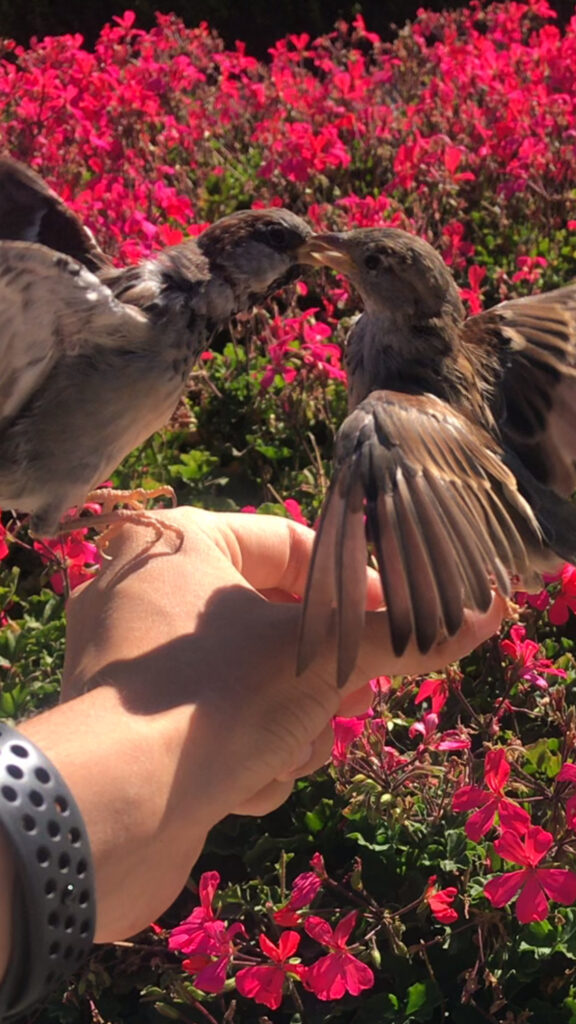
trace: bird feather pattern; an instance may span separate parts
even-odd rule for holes
[[[215,329],[277,287],[306,256],[305,245],[312,229],[290,211],[281,209],[240,211],[222,219],[198,236],[158,253],[135,266],[116,268],[99,248],[88,230],[38,175],[7,157],[0,164],[0,507],[31,513],[30,530],[45,537],[56,534],[67,508],[82,503],[89,492],[111,474],[126,455],[168,422],[183,392],[195,360],[207,346]]]
[[[137,348],[147,337],[149,330],[146,316],[134,307],[120,303],[95,275],[70,258],[38,244],[1,241],[0,246],[0,364],[3,368],[0,383],[0,426],[9,421],[45,379],[57,359],[79,353],[95,345],[116,345],[120,343]]]
[[[429,243],[396,229],[361,229],[347,233],[318,235],[308,245],[318,262],[346,274],[361,296],[365,310],[351,330],[347,344],[350,412],[336,435],[333,476],[319,524],[303,608],[298,663],[300,672],[311,662],[335,624],[338,686],[344,685],[357,661],[364,619],[367,542],[379,569],[392,651],[400,657],[412,642],[423,652],[460,629],[466,608],[485,613],[491,604],[493,586],[508,597],[514,587],[537,586],[541,574],[576,556],[576,509],[566,498],[576,483],[576,285],[544,295],[511,300],[467,320],[451,273]]]

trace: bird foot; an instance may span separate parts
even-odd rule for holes
[[[151,516],[144,505],[147,500],[161,496],[170,497],[173,508],[176,504],[175,492],[171,486],[161,486],[150,490],[142,488],[131,490],[101,488],[88,493],[85,504],[97,501],[102,507],[102,513],[79,516],[66,520],[60,524],[59,533],[63,534],[89,527],[100,531],[95,543],[102,556],[107,557],[105,551],[111,541],[127,521],[152,528],[154,532],[152,546],[168,531],[177,537],[177,549],[182,545],[183,533],[181,528],[168,521]],[[124,504],[126,508],[115,508],[119,504]]]
[[[102,513],[107,514],[113,511],[117,505],[123,505],[135,510],[143,510],[147,501],[162,496],[169,497],[173,508],[177,504],[175,492],[171,486],[164,485],[149,490],[144,488],[131,489],[99,488],[90,492],[85,499],[85,503],[95,502],[102,505]]]

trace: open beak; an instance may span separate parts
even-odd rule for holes
[[[348,276],[354,269],[354,261],[348,251],[348,242],[340,235],[336,233],[315,234],[299,249],[299,262],[315,266],[322,265],[327,266],[339,273]]]

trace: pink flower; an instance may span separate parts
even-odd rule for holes
[[[527,604],[531,607],[543,612],[548,606],[550,602],[550,596],[547,589],[543,588],[541,591],[530,593],[522,591],[517,591],[514,597],[515,602],[519,605]]]
[[[346,762],[349,749],[352,744],[364,731],[365,725],[367,720],[373,717],[374,712],[371,709],[360,715],[352,717],[334,716],[332,720],[332,724],[334,736],[334,742],[332,750],[332,758],[336,764],[341,764]]]
[[[568,782],[576,786],[576,764],[569,762],[565,762],[556,777],[556,782]]]
[[[525,680],[544,689],[548,688],[548,684],[539,672],[566,678],[566,671],[555,668],[553,662],[549,659],[536,657],[540,649],[539,644],[532,640],[525,639],[526,631],[524,626],[518,624],[513,626],[510,631],[510,638],[501,641],[500,646],[502,653],[514,660],[515,664],[512,669],[515,678]]]
[[[560,591],[554,599],[548,611],[550,622],[554,625],[561,625],[567,622],[569,617],[570,612],[576,612],[576,566],[566,563],[560,574]]]
[[[228,967],[236,951],[235,939],[237,935],[247,936],[242,924],[237,922],[228,927],[222,920],[206,921],[197,932],[194,939],[189,941],[189,950],[192,955],[182,961],[182,967],[190,973],[195,975],[194,985],[202,991],[213,993],[221,991],[225,985]]]
[[[530,826],[523,839],[511,830],[506,830],[494,844],[496,852],[505,859],[522,866],[522,870],[508,873],[491,879],[484,888],[484,893],[495,907],[501,907],[509,903],[517,894],[516,915],[520,923],[545,920],[548,912],[548,899],[552,899],[566,906],[576,901],[576,874],[570,870],[555,868],[538,868],[539,864],[553,844],[553,835],[538,826]]]
[[[295,878],[290,896],[287,902],[273,914],[274,921],[283,926],[297,925],[301,922],[297,912],[310,904],[317,894],[322,884],[321,877],[314,871],[302,873]]]
[[[469,737],[462,728],[447,731],[443,733],[438,733],[438,714],[429,711],[421,720],[412,724],[408,730],[409,736],[413,738],[420,733],[423,738],[420,748],[436,749],[441,751],[448,750],[469,749],[471,744]]]
[[[431,711],[435,714],[439,714],[446,703],[449,695],[449,688],[446,678],[428,678],[423,681],[418,691],[415,701],[416,704],[420,703],[427,699],[431,699]]]
[[[206,923],[216,920],[216,916],[212,906],[212,902],[220,881],[220,876],[217,871],[203,873],[199,882],[199,888],[200,906],[195,908],[188,917],[172,930],[168,942],[168,949],[186,953],[191,950],[198,932],[203,930]]]
[[[372,679],[369,684],[372,690],[376,694],[384,694],[388,693],[392,685],[392,679],[388,676],[379,676]]]
[[[4,559],[8,553],[9,549],[6,540],[6,536],[7,534],[6,529],[2,523],[0,523],[0,561]]]
[[[306,526],[309,524],[303,515],[299,502],[294,499],[289,498],[284,501],[284,505],[289,515],[293,520]]]
[[[95,544],[84,540],[86,529],[81,529],[70,534],[52,539],[48,538],[34,542],[34,548],[45,563],[57,563],[59,570],[49,577],[50,584],[55,593],[61,596],[64,592],[64,582],[66,578],[70,591],[92,577],[100,563],[100,554]]]
[[[435,884],[438,876],[434,875],[428,879],[428,886],[425,895],[425,899],[434,917],[442,923],[449,924],[458,919],[458,913],[451,905],[458,894],[458,890],[454,887],[449,887],[439,890]]]
[[[460,787],[454,794],[452,808],[456,812],[479,808],[467,821],[465,827],[466,833],[471,840],[477,843],[493,824],[495,816],[499,814],[500,822],[503,828],[512,830],[520,835],[525,833],[530,824],[530,815],[521,807],[504,796],[504,787],[509,779],[510,767],[503,747],[487,752],[485,762],[485,779],[487,790],[472,785]]]
[[[321,918],[312,915],[305,921],[305,928],[308,935],[330,950],[329,954],[321,958],[309,967],[304,978],[304,985],[321,1000],[339,999],[347,992],[352,995],[357,995],[365,989],[371,988],[375,982],[372,970],[365,964],[352,955],[346,943],[355,925],[358,913],[353,910],[333,928]]]
[[[287,975],[296,975],[302,978],[306,969],[302,964],[290,962],[300,942],[300,937],[296,931],[286,931],[281,934],[277,947],[263,933],[259,937],[260,948],[274,963],[267,965],[257,965],[242,969],[236,974],[236,985],[240,994],[274,1009],[280,1007],[282,1001],[284,984]]]

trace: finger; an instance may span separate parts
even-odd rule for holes
[[[502,619],[507,611],[507,602],[500,594],[495,593],[490,609],[484,614],[466,610],[463,624],[456,634],[437,644],[424,655],[414,646],[410,645],[400,658],[395,657],[390,644],[385,612],[368,613],[360,654],[356,668],[346,688],[346,692],[356,689],[360,683],[381,674],[394,675],[413,675],[441,669],[452,662],[457,661],[498,631]]]
[[[219,521],[211,526],[217,526],[228,551],[232,563],[250,585],[260,591],[279,590],[289,594],[302,595],[305,587],[315,534],[310,528],[285,518],[273,516],[225,513],[216,515]]]
[[[343,717],[352,717],[363,714],[371,708],[374,697],[374,693],[369,683],[366,683],[358,689],[350,693],[346,693],[342,700],[339,708],[337,714]]]
[[[231,813],[243,815],[260,816],[269,813],[282,805],[291,794],[293,787],[293,780],[283,781],[274,780],[255,794],[232,809]]]

